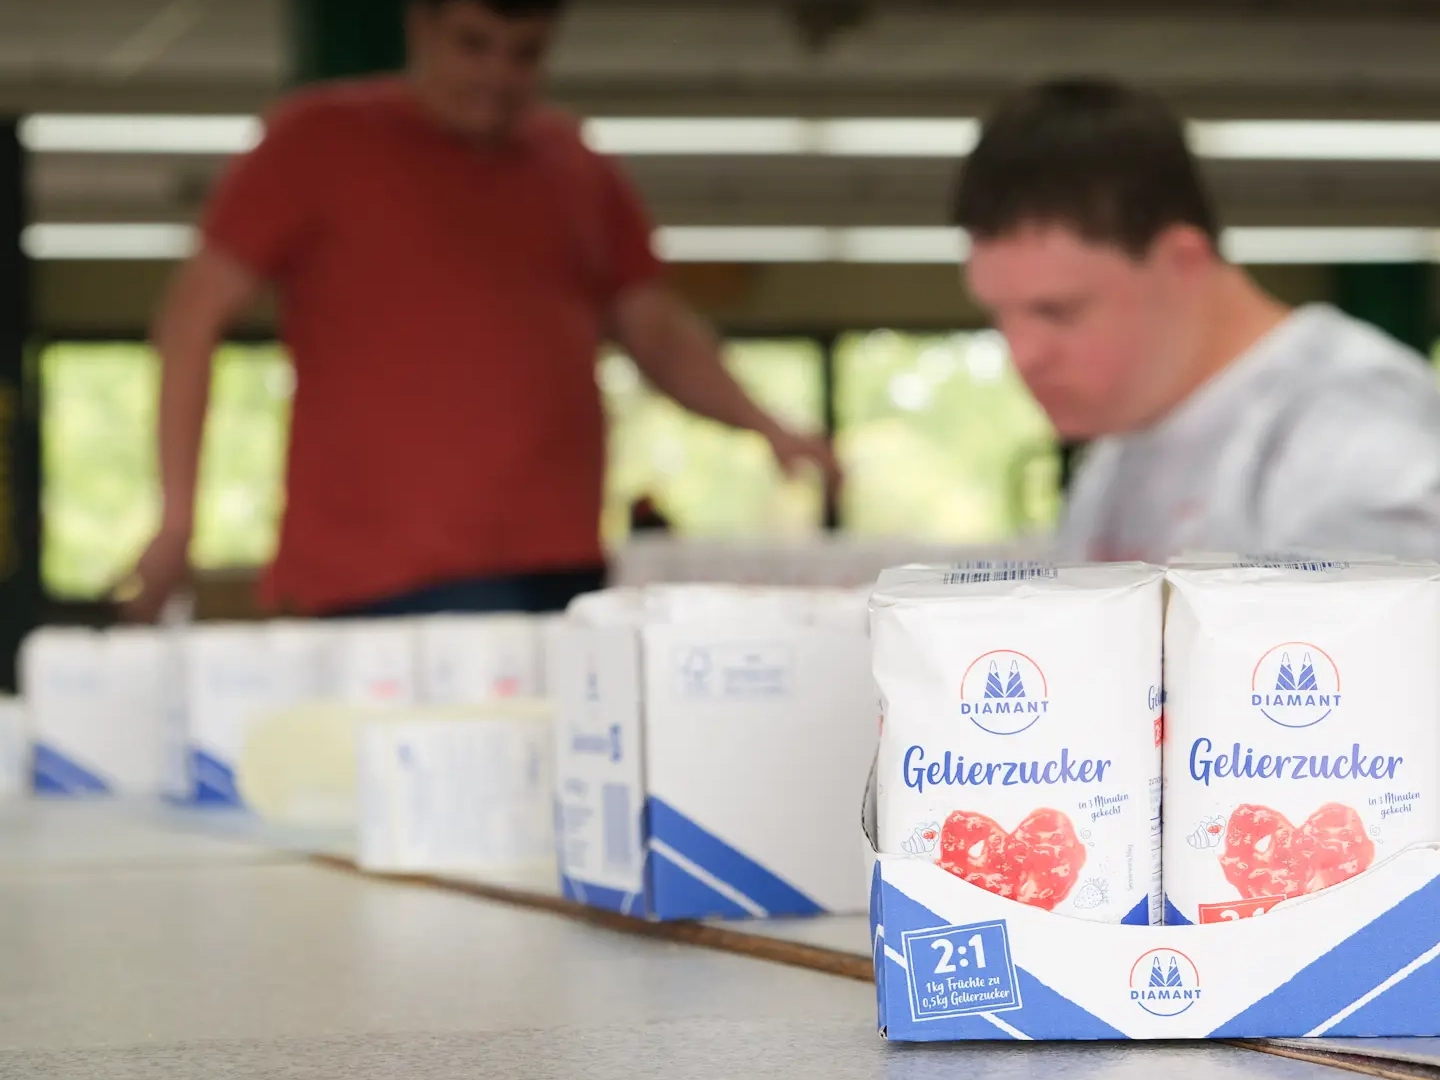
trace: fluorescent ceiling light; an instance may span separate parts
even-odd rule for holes
[[[834,253],[837,261],[882,264],[911,264],[932,263],[956,265],[968,258],[970,240],[961,229],[946,227],[880,227],[876,228],[855,228],[834,230]]]
[[[53,223],[29,225],[22,233],[22,248],[29,257],[39,260],[172,260],[188,257],[196,248],[197,230],[190,226],[179,224],[60,224]]]
[[[1351,120],[1343,121],[1249,121],[1193,122],[1188,127],[1192,147],[1200,157],[1226,159],[1295,160],[1440,161],[1440,122]]]
[[[1419,228],[1307,227],[1239,227],[1226,230],[1222,238],[1222,252],[1233,262],[1245,264],[1288,264],[1440,262],[1440,230]]]
[[[963,157],[973,149],[981,126],[974,118],[848,118],[822,119],[746,117],[600,117],[585,122],[585,138],[598,151],[623,156],[736,156]],[[1190,142],[1201,157],[1226,159],[1287,160],[1440,161],[1440,121],[1334,121],[1242,120],[1191,122]],[[259,117],[240,115],[127,115],[33,114],[22,121],[20,132],[24,146],[38,152],[229,155],[254,147],[263,129]]]
[[[256,146],[262,132],[261,120],[250,116],[121,115],[34,114],[21,121],[20,139],[28,149],[38,152],[54,152],[229,155],[246,151]]]
[[[964,157],[972,151],[979,137],[980,122],[972,118],[940,119],[898,119],[840,119],[815,122],[818,152],[836,156],[877,157]]]
[[[957,264],[969,256],[969,240],[962,231],[946,227],[796,227],[708,226],[660,228],[655,237],[661,256],[672,262],[931,264]],[[1440,229],[1410,228],[1243,227],[1226,230],[1221,246],[1228,259],[1241,264],[1322,264],[1382,262],[1440,262]],[[38,260],[183,259],[195,250],[198,238],[195,228],[181,224],[90,224],[48,223],[28,226],[21,240],[27,255]]]
[[[663,155],[791,155],[806,152],[810,142],[809,122],[791,118],[597,118],[585,122],[584,133],[587,143],[598,152],[624,156]]]
[[[821,227],[668,227],[657,230],[656,245],[663,259],[673,262],[824,262],[833,259],[833,230]]]
[[[842,262],[888,264],[959,263],[969,256],[969,239],[959,230],[942,227],[846,228],[734,227],[681,228],[659,229],[658,244],[663,256],[673,262]],[[1241,264],[1321,264],[1387,262],[1440,262],[1440,230],[1420,228],[1286,228],[1243,227],[1226,230],[1221,244],[1227,258]]]

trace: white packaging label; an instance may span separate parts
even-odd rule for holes
[[[477,718],[400,719],[370,722],[363,727],[359,741],[360,864],[367,869],[387,871],[476,871],[545,868],[547,883],[553,883],[554,861],[553,800],[553,733],[547,713],[537,718],[532,708],[523,714]]]
[[[1109,922],[1159,922],[1160,824],[1161,570],[1137,563],[1085,568],[1001,564],[975,567],[911,568],[884,573],[872,599],[873,663],[883,711],[877,778],[879,851],[935,861],[953,874],[1005,897],[1078,918]]]
[[[633,898],[644,891],[644,839],[641,827],[645,795],[643,768],[639,639],[631,628],[615,625],[601,626],[565,625],[551,631],[548,667],[556,712],[555,733],[557,752],[557,823],[561,869],[570,878]]]
[[[1416,841],[1440,841],[1440,567],[1385,563],[1355,564],[1312,560],[1301,563],[1171,570],[1166,632],[1165,869],[1168,921],[1213,922],[1261,915],[1283,900],[1311,894],[1356,874]]]

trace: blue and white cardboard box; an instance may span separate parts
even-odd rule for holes
[[[871,886],[871,927],[880,1033],[895,1041],[1157,1039],[1436,1036],[1440,1029],[1440,844],[1413,845],[1345,883],[1274,907],[1266,915],[1219,924],[1172,926],[1112,925],[1080,921],[997,897],[919,858],[877,854]],[[865,827],[873,851],[875,806],[873,782],[866,799]]]
[[[37,794],[66,797],[100,795],[156,796],[164,783],[166,729],[180,705],[177,682],[178,656],[171,632],[162,629],[125,627],[106,631],[46,627],[28,636],[20,652],[21,685],[31,740],[32,785]]]
[[[558,842],[563,895],[582,903],[649,919],[735,918],[865,911],[867,869],[853,841],[853,794],[865,777],[877,738],[877,716],[862,617],[851,628],[747,621],[593,626],[567,621],[549,635],[550,686],[556,709]]]
[[[240,807],[244,803],[236,777],[239,759],[251,728],[265,717],[333,697],[332,644],[336,628],[329,624],[281,621],[261,624],[209,623],[191,627],[183,638],[185,706],[183,722],[171,727],[166,789],[169,796],[207,806]]]

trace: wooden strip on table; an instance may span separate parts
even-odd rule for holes
[[[352,860],[326,855],[312,855],[309,860],[320,867],[377,880],[458,893],[530,909],[544,911],[613,931],[654,939],[682,943],[812,970],[869,983],[874,980],[871,957],[692,921],[648,921],[580,904],[561,897],[495,885],[424,874],[386,874],[364,871]],[[1259,1040],[1216,1040],[1237,1048],[1280,1056],[1388,1080],[1440,1080],[1440,1068],[1410,1062],[1325,1050],[1311,1050]]]
[[[1440,1070],[1433,1066],[1411,1061],[1318,1049],[1303,1049],[1292,1042],[1283,1044],[1265,1041],[1222,1040],[1229,1045],[1264,1053],[1340,1069],[1386,1080],[1434,1080],[1440,1076]]]
[[[317,866],[384,881],[455,892],[521,907],[545,911],[610,930],[649,938],[688,944],[794,966],[866,982],[873,981],[873,967],[869,956],[798,943],[692,921],[653,922],[591,907],[555,896],[464,880],[417,874],[384,874],[362,871],[352,860],[316,854],[309,859]]]

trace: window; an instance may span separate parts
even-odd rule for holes
[[[59,598],[86,599],[104,595],[133,563],[158,522],[159,495],[155,464],[155,423],[159,385],[158,363],[148,346],[132,343],[62,343],[49,346],[41,356],[42,430],[42,576],[48,591]],[[206,569],[263,564],[273,551],[282,501],[282,478],[292,381],[288,360],[277,346],[227,345],[216,353],[211,405],[202,454],[193,555],[196,565]]]
[[[678,533],[708,536],[801,535],[819,530],[823,517],[823,493],[818,477],[787,480],[776,466],[765,441],[757,434],[736,431],[689,414],[648,387],[630,359],[613,353],[602,360],[600,377],[610,421],[609,475],[604,514],[604,535],[610,544],[621,542],[628,532],[630,505],[641,497],[650,496]],[[824,426],[823,352],[819,343],[809,339],[731,342],[726,361],[738,380],[763,407],[797,430],[819,432]]]
[[[842,510],[844,526],[858,533],[902,535],[943,542],[974,543],[993,542],[1052,527],[1059,513],[1059,458],[1052,429],[1012,368],[1003,338],[993,331],[944,335],[916,335],[883,331],[843,335],[836,346],[838,447],[847,470]]]
[[[82,600],[104,595],[132,565],[159,519],[154,435],[159,383],[158,363],[149,347],[135,342],[53,344],[42,353],[43,435],[43,576],[52,596]],[[629,507],[648,494],[680,531],[702,535],[791,534],[815,531],[823,518],[820,484],[814,480],[787,481],[775,466],[762,438],[693,417],[645,386],[633,364],[621,355],[606,356],[598,374],[611,420],[610,471],[604,521],[606,539],[619,543],[628,531]],[[262,565],[273,554],[283,502],[283,473],[293,381],[290,365],[279,346],[227,345],[217,353],[201,468],[193,558],[201,569]],[[726,357],[737,377],[763,405],[800,430],[820,430],[823,412],[822,353],[817,342],[802,340],[736,342]]]

